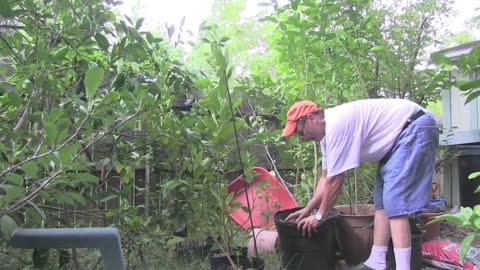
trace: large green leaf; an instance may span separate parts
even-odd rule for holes
[[[135,26],[135,28],[137,31],[140,30],[141,27],[145,19],[143,17],[141,18],[140,18],[136,21]]]
[[[460,252],[459,253],[460,259],[460,263],[464,264],[463,263],[465,259],[467,252],[476,236],[477,236],[477,232],[471,232],[464,238],[461,244]]]
[[[451,61],[445,54],[441,53],[433,53],[431,56],[431,58],[432,62],[438,65],[442,64],[446,64],[450,65],[451,63]]]
[[[78,203],[83,206],[87,205],[86,204],[86,200],[85,197],[81,194],[77,192],[71,192],[69,191],[64,194],[69,197],[73,200],[73,201]],[[74,205],[73,203],[72,205]]]
[[[81,147],[80,142],[77,142],[71,145],[67,145],[63,147],[54,153],[54,156],[58,158],[58,159],[64,167],[72,167],[75,165],[81,165],[72,161],[73,157],[77,152],[80,147]]]
[[[89,173],[76,173],[70,175],[71,179],[71,185],[76,186],[74,185],[83,184],[97,184],[99,181],[99,177]]]
[[[461,89],[459,90],[465,91],[476,88],[480,88],[480,80],[474,80],[472,81],[458,81],[455,85]]]
[[[0,17],[9,18],[7,17],[12,17],[14,13],[13,12],[11,4],[9,0],[0,0]]]
[[[9,204],[15,200],[21,197],[23,193],[23,187],[21,187],[13,185],[4,184],[0,184],[0,189],[3,189],[5,192],[5,196],[2,198],[0,195],[0,207],[5,206]]]
[[[0,230],[3,236],[9,239],[12,237],[17,228],[17,224],[16,223],[10,216],[6,215],[5,215],[1,217],[0,218]]]
[[[39,219],[44,222],[47,221],[47,217],[44,211],[37,206],[38,205],[32,202],[30,202],[28,203],[32,206],[31,210],[32,208],[36,214],[38,214]]]
[[[480,46],[476,46],[469,52],[468,57],[468,62],[471,67],[477,67],[480,62]]]
[[[95,36],[95,39],[100,48],[106,52],[108,51],[109,45],[108,39],[106,37],[99,33],[98,32]]]
[[[174,190],[184,185],[188,187],[189,185],[189,183],[187,181],[179,179],[173,179],[167,182],[163,185],[162,186],[167,190]]]
[[[475,89],[475,90],[471,92],[471,93],[467,95],[467,100],[466,98],[465,104],[467,104],[475,99],[480,96],[480,89]],[[476,88],[479,86],[475,86]],[[480,82],[480,80],[477,81]]]
[[[383,51],[383,47],[381,46],[375,46],[373,47],[368,51],[373,52],[379,52]]]
[[[6,179],[9,181],[7,182],[15,185],[24,187],[23,186],[24,180],[22,176],[18,174],[10,174],[6,176]]]
[[[85,78],[84,83],[86,88],[87,94],[87,101],[92,102],[94,96],[104,77],[104,70],[101,68],[97,66],[91,66],[87,71],[85,75]]]
[[[479,172],[475,172],[470,174],[468,177],[468,179],[473,179],[480,176],[480,170]]]
[[[118,197],[118,195],[111,192],[101,192],[103,193],[98,193],[93,196],[92,199],[99,202],[105,202]]]
[[[53,146],[56,144],[56,141],[58,133],[57,125],[56,124],[51,122],[47,122],[46,124],[45,122],[45,135],[46,133],[45,141],[46,141],[48,145]]]
[[[433,219],[426,224],[427,225],[429,225],[438,222],[443,221],[445,220],[454,222],[458,224],[462,224],[463,220],[455,214],[443,214],[445,215],[438,216]]]
[[[38,172],[38,166],[36,161],[31,161],[22,165],[21,168],[28,176],[32,177],[36,177]]]

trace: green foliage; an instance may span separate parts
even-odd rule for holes
[[[188,131],[179,136],[182,125],[191,126],[191,119],[182,123],[172,108],[176,97],[189,94],[194,90],[193,77],[171,53],[172,46],[160,36],[138,31],[143,19],[135,21],[118,19],[112,11],[115,1],[33,1],[2,1],[1,14],[11,16],[7,22],[9,27],[0,29],[0,71],[5,81],[0,82],[0,129],[2,133],[0,140],[0,173],[1,177],[0,210],[0,227],[6,238],[13,233],[17,222],[23,226],[34,227],[57,225],[72,226],[68,213],[74,208],[81,213],[83,209],[103,210],[107,206],[133,194],[149,202],[144,207],[149,214],[122,212],[102,213],[101,217],[124,230],[126,237],[134,237],[136,230],[144,233],[143,242],[158,238],[159,229],[152,225],[150,214],[160,220],[162,209],[149,209],[158,202],[158,194],[153,183],[151,193],[136,185],[133,180],[138,169],[154,163],[155,171],[170,170],[186,157],[191,149],[185,146]],[[111,183],[115,172],[120,179],[120,186]],[[131,245],[133,251],[141,250],[141,245]],[[76,226],[86,225],[89,221],[77,221]],[[101,219],[95,219],[91,225],[101,225]],[[107,181],[111,189],[101,192]]]
[[[476,205],[473,209],[469,207],[461,207],[459,212],[451,214],[446,214],[439,216],[435,218],[426,225],[446,220],[456,223],[458,227],[463,228],[469,228],[473,230],[462,240],[459,256],[460,254],[460,262],[463,263],[468,250],[476,236],[480,233],[480,205]]]
[[[17,227],[17,225],[15,221],[9,216],[7,215],[3,215],[5,216],[0,217],[0,231],[2,235],[2,238],[10,239],[11,237],[14,233]]]
[[[425,0],[398,15],[388,8],[376,8],[372,1],[293,1],[284,6],[264,5],[262,19],[242,17],[246,1],[215,1],[212,18],[203,24],[200,39],[184,64],[182,51],[177,46],[183,41],[170,35],[176,30],[169,27],[167,37],[140,30],[145,20],[138,16],[119,18],[111,9],[120,2],[111,0],[67,1],[0,1],[0,14],[8,27],[0,27],[0,76],[0,123],[0,230],[7,237],[13,233],[18,223],[26,227],[54,226],[115,225],[122,231],[128,264],[148,265],[148,247],[167,249],[172,236],[168,233],[186,223],[192,238],[203,239],[208,235],[222,234],[220,246],[226,252],[235,244],[245,242],[246,238],[229,217],[229,213],[240,206],[231,203],[233,196],[225,190],[228,174],[237,174],[244,167],[246,179],[253,179],[249,172],[265,155],[272,168],[297,170],[284,175],[278,172],[277,177],[291,180],[301,201],[308,198],[307,190],[313,185],[318,152],[292,138],[284,141],[279,135],[288,105],[297,99],[310,98],[327,107],[360,98],[384,96],[409,98],[418,102],[430,101],[437,98],[446,73],[416,69],[425,48],[431,44],[432,28],[422,27],[422,18],[428,18],[424,26],[432,26],[431,19],[445,11],[445,3]],[[371,169],[363,168],[357,173],[362,184],[361,199],[369,190]],[[73,211],[89,217],[73,222],[68,216]],[[240,152],[236,147],[235,129],[240,136]],[[194,101],[192,106],[184,106],[188,99]],[[97,211],[99,215],[93,215],[85,209]]]
[[[475,238],[480,232],[480,205],[475,205],[473,209],[469,207],[461,207],[460,213],[450,214],[445,214],[434,219],[431,223],[447,220],[455,222],[460,227],[467,227],[474,230],[470,233],[462,240],[460,253],[461,263],[464,260],[468,250]],[[468,54],[463,55],[459,58],[458,63],[460,69],[464,74],[468,74],[475,70],[480,62],[480,45],[471,50]],[[466,104],[476,99],[480,94],[480,79],[475,78],[475,80],[469,81],[458,81],[454,82],[455,86],[464,91],[463,94],[467,97],[465,103]],[[432,60],[443,69],[450,69],[454,64],[443,55],[439,54],[432,56]],[[468,179],[473,179],[480,176],[480,172],[474,172],[468,176]],[[475,193],[480,192],[480,187],[476,188]]]
[[[438,53],[432,55],[432,61],[439,66],[442,70],[447,71],[454,70],[461,70],[461,75],[466,75],[470,74],[475,71],[480,61],[480,46],[476,46],[467,54],[461,55],[458,60],[455,64],[447,58],[444,54]],[[453,85],[463,91],[462,95],[466,96],[465,104],[469,103],[475,99],[480,95],[480,79],[476,78],[472,80],[457,80],[453,82]]]
[[[195,226],[214,238],[218,248],[225,254],[233,254],[234,241],[239,232],[237,225],[230,218],[230,213],[240,206],[232,203],[235,194],[228,192],[223,174],[228,169],[243,169],[247,172],[251,171],[251,167],[247,163],[241,164],[249,159],[244,156],[235,157],[235,153],[241,154],[241,149],[234,147],[236,138],[241,128],[233,113],[241,103],[241,98],[237,98],[235,92],[230,93],[229,82],[232,69],[229,65],[228,52],[223,45],[228,39],[217,36],[217,32],[213,30],[208,32],[208,40],[213,58],[212,67],[216,71],[218,80],[212,89],[206,89],[204,98],[199,105],[209,105],[209,111],[201,116],[197,131],[209,130],[210,134],[203,133],[203,142],[207,157],[203,163],[210,162],[213,173],[204,175],[204,189],[206,185],[209,192],[200,198],[202,202],[191,201],[192,210],[198,216],[193,219]],[[231,158],[238,166],[231,167],[224,161],[225,157]]]
[[[373,1],[352,1],[338,3],[327,1],[317,2],[299,1],[278,9],[276,15],[265,19],[275,22],[278,28],[270,44],[280,54],[281,72],[288,78],[283,88],[289,91],[288,103],[299,97],[312,98],[326,106],[334,105],[361,98],[372,98],[381,96],[390,97],[408,98],[420,103],[438,98],[441,85],[446,79],[446,73],[436,74],[428,70],[420,71],[416,68],[425,57],[422,53],[428,45],[432,43],[433,30],[431,22],[437,15],[447,11],[446,1],[419,1],[400,12],[391,7],[375,8]]]
[[[49,254],[49,249],[34,249],[32,256],[33,267],[41,269],[47,266],[48,262]]]

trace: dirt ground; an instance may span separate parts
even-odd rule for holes
[[[445,221],[441,223],[440,232],[438,239],[460,244],[465,236],[470,232],[471,232],[471,229],[461,228],[457,228],[454,223]],[[479,248],[480,248],[480,239],[478,236],[474,241],[472,245],[473,246]]]

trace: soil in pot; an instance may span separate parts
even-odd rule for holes
[[[290,214],[302,208],[295,208],[277,212],[274,217],[279,239],[279,250],[281,255],[283,267],[289,270],[298,270],[335,269],[336,259],[336,251],[337,247],[335,235],[335,228],[336,218],[338,214],[337,210],[332,210],[327,218],[317,231],[310,237],[304,237],[297,227],[297,223],[286,222],[285,218]]]
[[[340,205],[333,207],[339,211],[337,222],[337,235],[336,235],[339,248],[346,262],[350,265],[355,265],[364,262],[369,257],[372,245],[373,245],[374,205],[372,204],[359,204],[356,212],[348,205]]]
[[[251,257],[247,257],[246,254],[239,254],[237,255],[231,256],[231,260],[236,264],[237,269],[244,270],[263,270],[265,266],[264,262],[261,258]],[[210,254],[209,259],[211,270],[233,270],[230,260],[223,253],[218,251],[215,251]]]

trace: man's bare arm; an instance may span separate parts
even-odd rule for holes
[[[326,170],[322,170],[322,175],[318,182],[313,198],[310,201],[305,208],[306,208],[309,213],[311,212],[320,206],[322,201],[324,187],[327,177],[327,172]]]
[[[322,187],[321,202],[319,209],[319,212],[325,215],[332,209],[335,204],[337,199],[342,191],[342,187],[344,182],[344,172],[335,176],[326,177],[323,181]],[[322,177],[323,179],[323,174]]]

